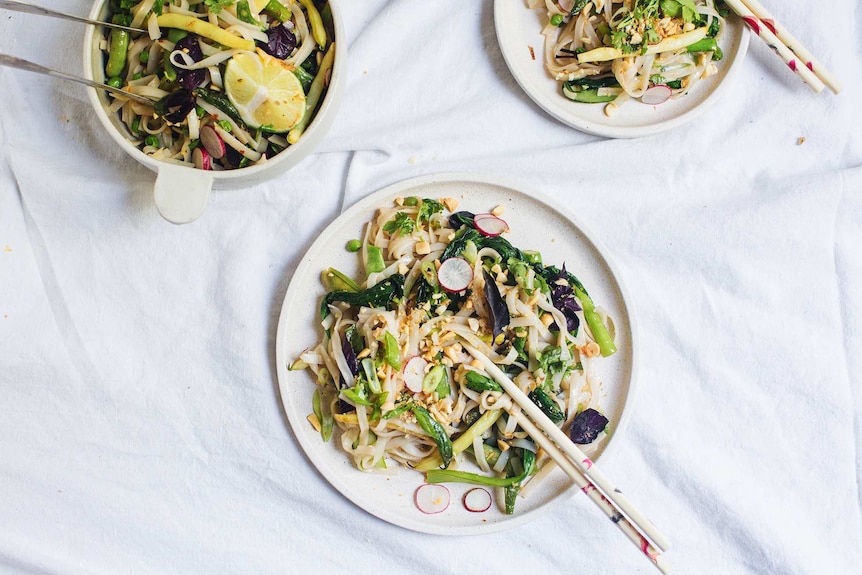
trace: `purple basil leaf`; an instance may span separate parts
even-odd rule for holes
[[[487,271],[483,269],[483,273],[485,281],[484,292],[488,305],[493,325],[492,330],[492,335],[495,341],[496,338],[510,322],[510,316],[508,308],[500,293],[495,280]]]
[[[182,88],[172,92],[157,102],[154,106],[156,112],[163,116],[168,122],[176,124],[182,122],[195,107],[196,103],[196,99],[191,90]]]
[[[573,442],[577,444],[588,444],[595,440],[598,435],[605,429],[608,423],[608,419],[596,410],[589,408],[577,414],[572,423],[570,431],[570,437]]]
[[[346,334],[345,335],[342,340],[342,349],[349,368],[354,376],[359,374],[359,364],[356,355],[350,342]]]
[[[177,83],[182,87],[191,90],[201,85],[206,79],[207,72],[205,69],[191,70],[184,69],[176,66],[177,78]],[[189,34],[177,42],[175,46],[175,50],[180,50],[189,56],[194,62],[198,62],[203,59],[203,53],[197,36],[193,34]]]
[[[551,296],[554,307],[561,311],[566,318],[567,322],[567,332],[577,332],[579,325],[579,320],[576,313],[582,309],[575,298],[574,291],[568,281],[568,276],[563,265],[561,271],[555,280],[564,279],[566,284],[561,284],[553,283],[551,287]],[[559,326],[555,323],[549,328],[559,330]]]
[[[261,47],[265,52],[274,57],[280,59],[286,59],[293,51],[296,47],[297,43],[296,37],[285,25],[280,25],[267,30],[267,34],[268,40],[266,44],[261,43]]]

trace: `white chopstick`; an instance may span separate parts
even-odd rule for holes
[[[744,0],[725,0],[726,4],[743,19],[746,23],[776,54],[780,56],[792,71],[815,92],[820,93],[826,86],[821,80],[808,66],[806,62],[798,62],[799,58],[790,47],[780,40],[772,30],[773,26],[765,24],[758,15],[754,13]]]
[[[660,551],[666,551],[670,546],[670,542],[610,481],[601,471],[566,435],[563,431],[552,422],[536,404],[532,402],[522,390],[485,355],[466,343],[462,343],[463,348],[482,364],[484,368],[541,430],[564,452],[570,461],[631,523],[636,529]]]
[[[838,94],[842,89],[842,85],[832,73],[809,52],[807,48],[786,29],[780,22],[776,20],[770,12],[756,0],[743,0],[743,2],[756,17],[767,27],[774,31],[775,36],[787,46],[801,60],[803,65],[812,71],[833,93]]]
[[[569,460],[561,450],[521,411],[516,410],[511,415],[515,417],[520,427],[539,445],[544,449],[553,460],[605,514],[656,566],[663,573],[668,573],[670,568],[668,562],[660,553],[630,522]]]

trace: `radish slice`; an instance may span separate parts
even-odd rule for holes
[[[195,167],[204,170],[212,170],[212,164],[211,157],[207,151],[200,147],[196,147],[192,154],[192,160]]]
[[[503,233],[508,232],[510,228],[506,222],[500,218],[491,214],[479,214],[474,217],[474,224],[477,230],[484,235],[490,237],[495,237]]]
[[[441,287],[445,290],[451,292],[460,292],[465,290],[469,286],[473,276],[472,266],[464,258],[456,257],[447,259],[443,262],[437,272],[438,280]]]
[[[649,105],[657,105],[666,101],[672,94],[672,90],[669,86],[662,84],[658,84],[652,86],[645,91],[641,98],[642,102]]]
[[[212,158],[217,159],[224,157],[226,150],[224,142],[217,132],[210,126],[205,126],[200,129],[200,139],[201,143]]]
[[[415,393],[421,392],[423,387],[422,385],[425,374],[425,370],[428,363],[425,359],[419,356],[413,356],[405,365],[403,371],[403,378],[408,389]]]
[[[487,490],[480,487],[476,487],[466,492],[463,499],[463,502],[466,509],[471,512],[484,512],[490,508],[492,501],[491,495]]]
[[[427,514],[436,514],[441,512],[448,508],[450,500],[450,492],[445,486],[438,484],[423,484],[415,491],[415,503],[419,510]]]

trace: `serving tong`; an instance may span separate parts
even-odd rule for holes
[[[120,25],[109,22],[102,22],[57,11],[47,8],[15,0],[0,0],[0,7],[14,11],[38,15],[46,16],[99,26],[139,33],[145,32],[145,30]]]
[[[102,83],[52,69],[21,58],[0,53],[0,65],[45,75],[64,80],[71,81],[108,92],[143,104],[152,105],[153,101],[148,98]],[[119,25],[108,22],[102,22],[60,12],[46,8],[14,0],[0,0],[0,7],[14,11],[69,20],[90,25],[101,26],[138,33],[145,33],[141,29]]]

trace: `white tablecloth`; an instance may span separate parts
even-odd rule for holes
[[[305,249],[345,206],[390,183],[427,173],[461,171],[497,174],[521,180],[576,212],[607,246],[632,294],[643,347],[631,423],[602,467],[674,542],[667,557],[677,573],[845,574],[862,572],[862,454],[862,329],[862,111],[862,13],[852,0],[831,4],[774,2],[773,10],[845,83],[841,95],[811,93],[756,37],[733,84],[709,112],[687,127],[640,140],[609,140],[574,131],[543,113],[516,85],[497,46],[491,1],[342,1],[351,63],[337,121],[315,153],[283,176],[248,189],[214,192],[204,217],[181,228],[160,219],[152,203],[153,175],[111,144],[91,110],[83,87],[0,68],[0,573],[524,573],[653,573],[653,568],[583,496],[564,502],[523,527],[479,537],[429,536],[383,523],[332,489],[303,454],[286,422],[277,389],[274,346],[277,318],[291,274]],[[80,72],[83,29],[80,25],[0,11],[0,50],[69,72]],[[85,0],[58,0],[50,6],[83,15],[90,9]]]

